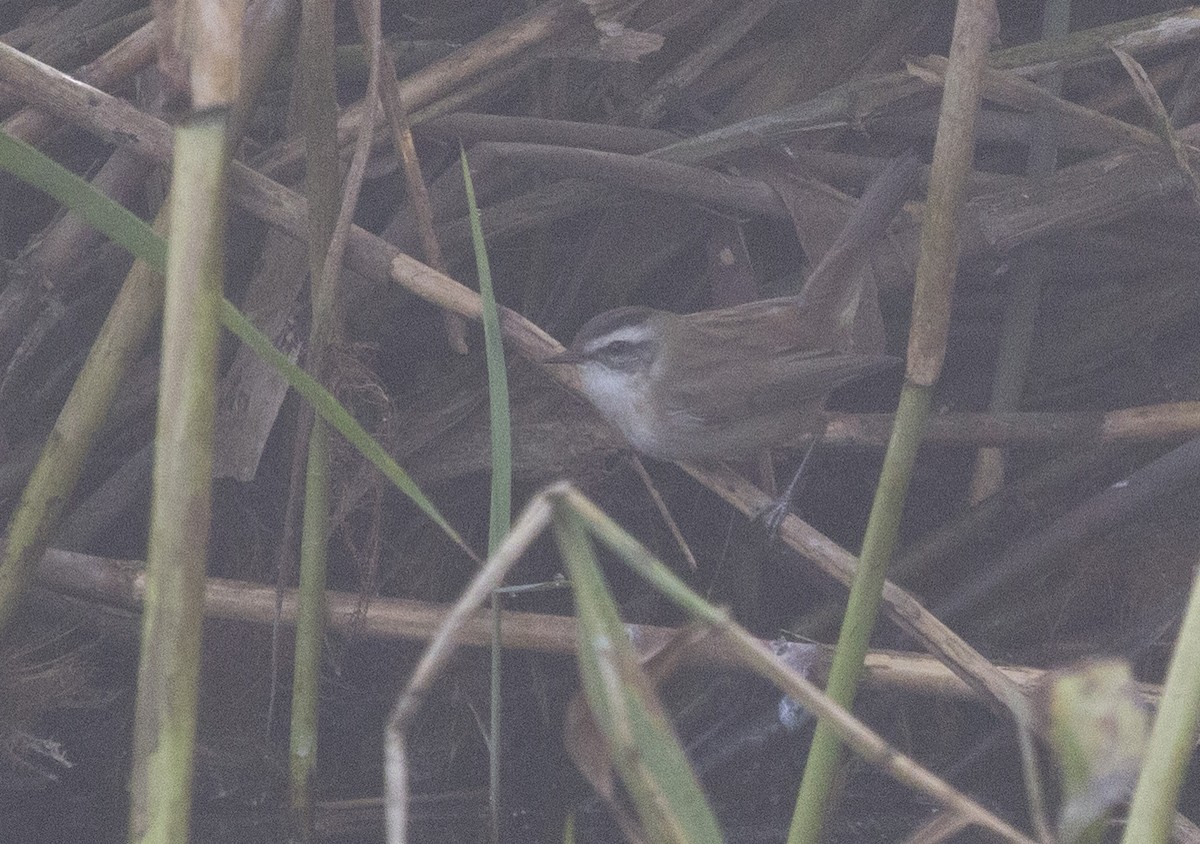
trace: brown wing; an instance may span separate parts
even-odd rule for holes
[[[668,386],[668,409],[693,417],[698,425],[722,423],[755,415],[819,404],[837,385],[893,365],[895,358],[834,352],[822,342],[820,327],[809,324],[795,306],[794,297],[758,302],[703,314],[703,318],[686,326],[695,342],[675,343],[670,353],[684,356],[687,360],[669,360],[667,370],[697,374]]]
[[[833,326],[823,324],[813,315],[803,313],[796,305],[796,297],[783,297],[749,303],[729,308],[707,311],[687,317],[689,329],[697,340],[692,353],[704,348],[712,358],[719,360],[731,356],[735,351],[744,355],[772,357],[798,351],[804,352],[829,348]]]

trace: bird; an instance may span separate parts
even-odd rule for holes
[[[821,313],[805,308],[800,296],[786,296],[683,315],[643,306],[626,306],[603,312],[582,325],[568,348],[545,362],[577,366],[583,393],[607,421],[616,427],[635,451],[655,458],[686,461],[745,460],[771,448],[820,431],[823,406],[830,392],[847,382],[894,366],[899,360],[888,355],[837,350],[830,342],[832,334]]]

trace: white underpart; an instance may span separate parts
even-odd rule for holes
[[[640,406],[637,397],[643,393],[645,376],[616,371],[597,363],[589,362],[580,365],[579,370],[582,386],[589,399],[606,419],[618,427],[632,446],[638,451],[651,454],[655,453],[656,438],[652,421],[652,410]]]
[[[582,363],[578,368],[584,392],[605,418],[617,427],[636,450],[649,454],[657,453],[658,439],[655,435],[655,406],[648,401],[649,385],[654,383],[662,366],[661,361],[655,361],[650,372],[631,373],[614,369],[595,361]],[[621,327],[597,338],[584,349],[585,353],[592,354],[610,343],[622,341],[638,344],[645,342],[649,329],[646,325],[636,324]]]

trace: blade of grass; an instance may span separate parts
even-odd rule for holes
[[[107,196],[94,190],[87,181],[65,169],[33,147],[0,131],[0,167],[25,182],[47,193],[65,206],[74,210],[104,234],[161,273],[166,267],[166,241],[142,220]]]
[[[785,664],[768,647],[730,619],[728,613],[714,606],[695,593],[673,572],[583,494],[566,484],[545,492],[555,503],[555,510],[569,507],[599,540],[613,551],[632,569],[695,620],[718,629],[742,656],[746,668],[773,682],[784,692],[822,719],[827,719],[834,730],[864,758],[901,782],[920,791],[983,828],[992,831],[1005,840],[1030,844],[1030,839],[898,751],[841,707],[794,668]]]
[[[10,172],[81,214],[90,224],[160,273],[164,271],[166,262],[166,243],[147,223],[119,204],[92,190],[86,181],[66,170],[34,148],[0,131],[0,168]],[[270,365],[337,430],[474,560],[478,558],[410,477],[327,390],[274,346],[234,305],[222,298],[220,309],[221,324],[246,344]]]
[[[502,334],[478,208],[465,151],[460,146],[460,157],[468,203],[474,249],[479,280],[488,377],[490,409],[492,476],[489,528],[489,553],[497,547],[508,529],[511,521],[511,424],[508,389]]]
[[[467,200],[481,298],[489,395],[491,452],[491,478],[488,549],[490,554],[500,545],[511,524],[512,471],[510,406],[502,335],[488,257],[472,180],[465,151],[460,146],[460,157]],[[493,595],[493,606],[495,630],[491,653],[490,733],[489,742],[489,796],[492,842],[499,841],[500,793],[501,775],[499,754],[501,719],[501,664],[500,615],[503,600]]]
[[[660,842],[720,842],[722,838],[717,822],[651,683],[643,672],[600,569],[583,519],[567,502],[556,496],[553,525],[555,536],[573,585],[579,626],[578,658],[582,683],[592,715],[610,750],[611,759],[636,808],[648,840]]]

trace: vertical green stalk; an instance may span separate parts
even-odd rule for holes
[[[931,388],[907,384],[901,394],[893,429],[865,534],[857,574],[851,589],[825,692],[846,709],[851,707],[874,625],[886,576],[887,564],[894,550],[910,478],[930,404]],[[833,776],[841,760],[841,743],[833,726],[822,720],[817,724],[797,799],[789,835],[789,842],[814,842],[818,839],[823,823]]]
[[[322,420],[315,419],[311,428],[306,468],[300,570],[297,601],[296,634],[290,732],[290,787],[291,805],[296,817],[296,830],[305,840],[311,829],[311,784],[317,768],[319,696],[322,646],[324,637],[326,569],[329,529],[328,485],[329,447],[328,428]]]
[[[1200,721],[1200,575],[1193,579],[1187,608],[1179,630],[1142,768],[1133,796],[1122,842],[1126,844],[1164,844],[1171,839],[1175,808],[1194,748]]]
[[[319,380],[327,378],[329,353],[337,337],[336,286],[323,271],[337,216],[340,181],[336,131],[337,107],[334,86],[334,32],[333,5],[325,0],[303,0],[301,11],[301,31],[299,57],[302,69],[302,112],[306,130],[306,189],[309,211],[309,259],[313,313],[309,347],[309,370]],[[290,739],[290,800],[296,824],[294,830],[304,840],[311,839],[312,783],[317,765],[320,668],[325,619],[324,598],[330,525],[328,498],[329,464],[329,429],[319,417],[313,421],[309,437],[302,535]]]
[[[177,130],[170,207],[171,233],[168,247],[161,368],[145,604],[135,723],[130,840],[136,842],[186,842],[190,815],[192,757],[194,748],[206,553],[209,534],[213,422],[215,403],[215,363],[222,289],[221,254],[224,212],[222,187],[225,164],[225,111],[212,109],[193,116]]]
[[[163,287],[157,271],[139,260],[129,271],[48,438],[9,524],[3,562],[0,566],[0,631],[4,628],[54,533],[59,527],[64,506],[74,493],[85,457],[110,408],[116,390],[135,355],[139,353],[161,307]]]
[[[886,568],[895,547],[899,524],[915,458],[929,411],[932,392],[944,361],[959,250],[957,230],[974,149],[974,128],[980,100],[980,75],[998,25],[992,0],[958,0],[921,234],[905,381],[866,532],[827,687],[829,696],[842,707],[850,708],[885,582]],[[821,719],[817,726],[799,791],[788,844],[816,844],[826,812],[833,801],[833,785],[840,758],[839,739],[829,723]]]

